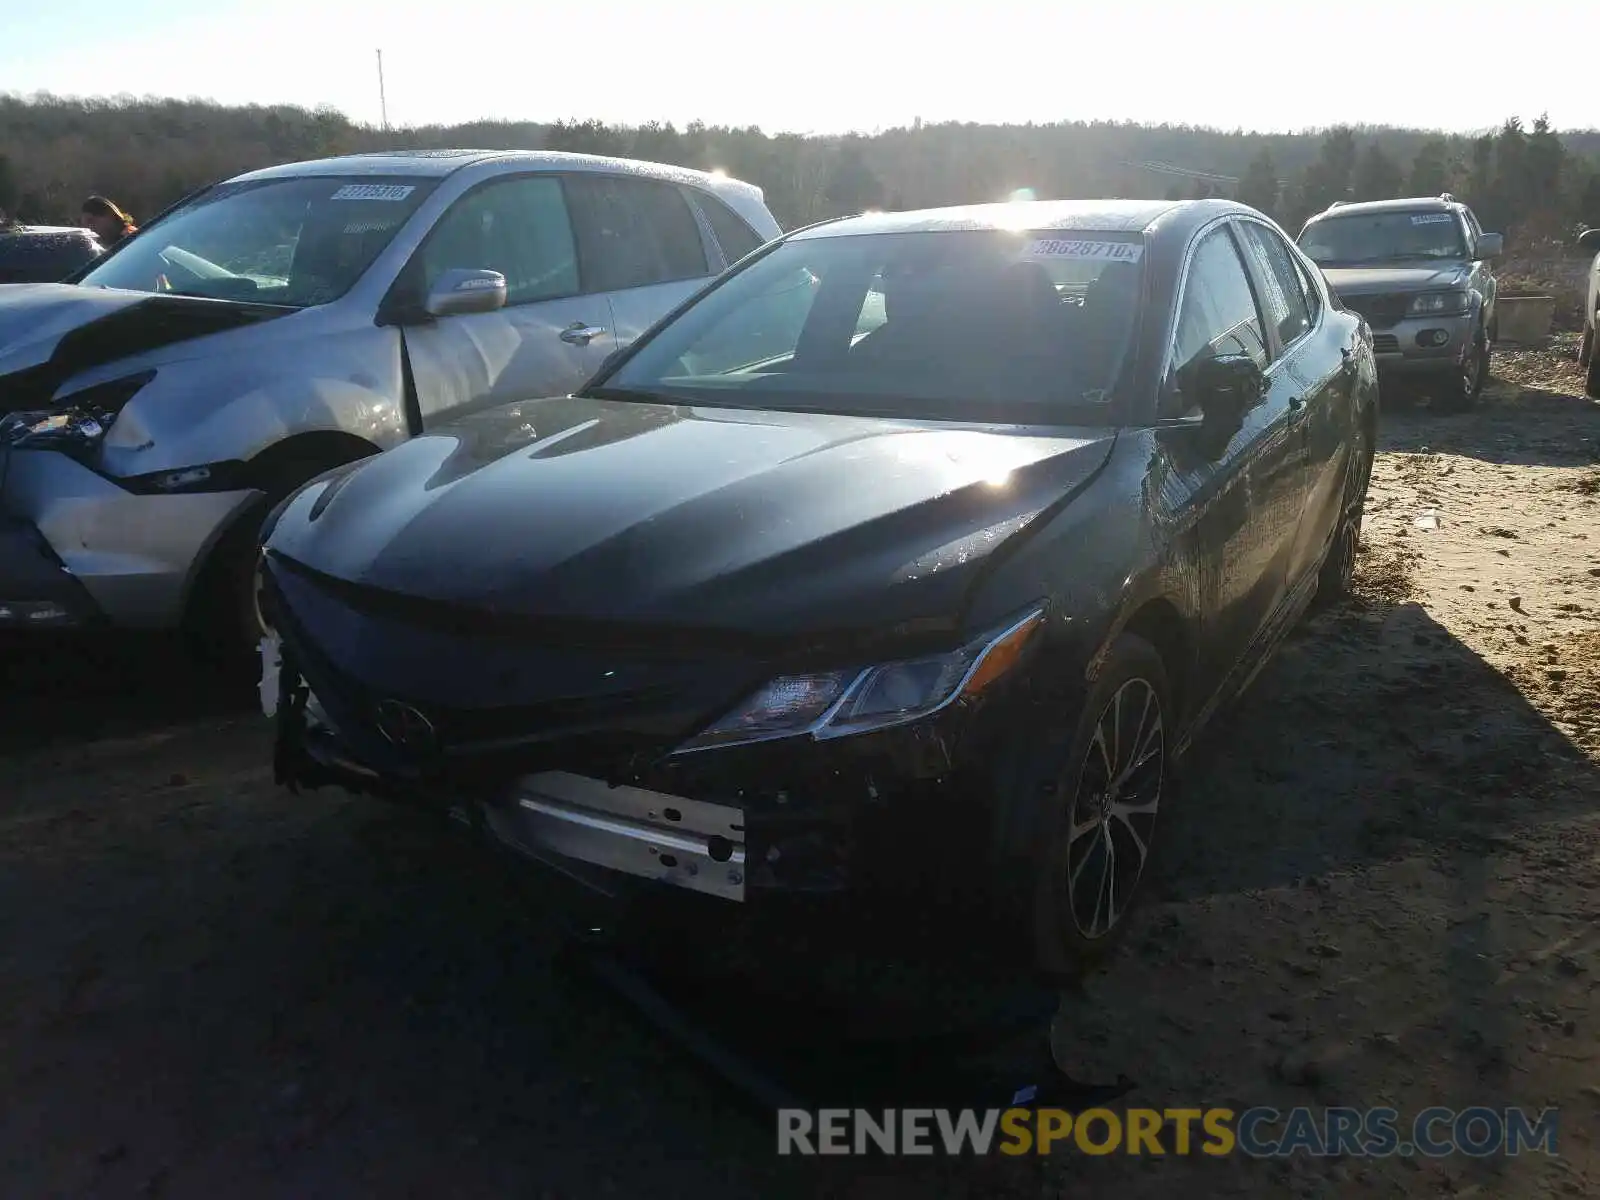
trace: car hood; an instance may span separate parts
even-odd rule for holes
[[[292,313],[294,309],[179,296],[50,283],[0,286],[0,411],[48,403],[62,383],[77,373],[140,353]]]
[[[1416,292],[1444,289],[1461,285],[1468,274],[1458,263],[1441,266],[1378,268],[1374,267],[1324,269],[1325,276],[1339,294],[1351,296],[1381,293]]]
[[[673,406],[568,397],[495,409],[419,438],[308,487],[279,511],[268,536],[268,548],[320,576],[369,596],[416,600],[418,613],[464,609],[494,617],[571,619],[781,635],[953,620],[984,561],[1092,478],[1116,439],[1113,430],[962,426],[818,414]]]

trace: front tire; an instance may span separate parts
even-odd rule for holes
[[[318,458],[286,457],[273,465],[263,486],[264,495],[221,537],[205,564],[187,620],[187,631],[195,651],[204,659],[225,670],[246,672],[256,665],[259,643],[265,632],[260,614],[260,532],[264,521],[278,503],[339,462]]]
[[[1463,411],[1472,407],[1480,397],[1489,376],[1491,351],[1488,337],[1481,331],[1475,336],[1472,351],[1454,374],[1442,385],[1435,402],[1435,406],[1440,412],[1451,413]]]
[[[1587,353],[1585,379],[1585,392],[1591,398],[1600,399],[1600,330],[1593,326],[1586,327],[1584,344]]]
[[[1036,967],[1047,979],[1058,982],[1079,978],[1109,955],[1124,933],[1147,874],[1159,813],[1171,782],[1168,762],[1174,713],[1166,669],[1154,646],[1140,637],[1125,634],[1116,638],[1080,713],[1069,748],[1039,787],[1041,851],[1036,863],[1032,902],[1033,953]]]

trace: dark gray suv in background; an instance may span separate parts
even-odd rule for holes
[[[1502,235],[1484,232],[1472,211],[1447,193],[1438,197],[1335,204],[1308,220],[1298,238],[1299,247],[1320,266],[1345,306],[1365,317],[1371,329],[1381,377],[1405,376],[1429,388],[1439,409],[1456,410],[1475,402],[1488,377],[1490,353],[1495,336],[1496,281],[1489,263],[1502,251]]]
[[[7,225],[0,219],[0,284],[58,282],[85,266],[103,252],[101,244],[90,230],[72,227]]]

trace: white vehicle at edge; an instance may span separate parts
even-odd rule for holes
[[[0,627],[84,624],[172,628],[201,617],[240,650],[253,642],[251,581],[259,522],[274,502],[326,470],[382,450],[469,411],[514,397],[571,392],[599,365],[734,261],[782,232],[757,187],[721,175],[635,161],[556,153],[453,150],[359,155],[272,167],[219,183],[177,204],[69,283],[0,286]]]

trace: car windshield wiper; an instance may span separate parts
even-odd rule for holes
[[[680,404],[684,402],[681,398],[658,392],[653,392],[641,389],[607,386],[603,385],[584,389],[577,393],[579,397],[605,400],[661,404]]]

